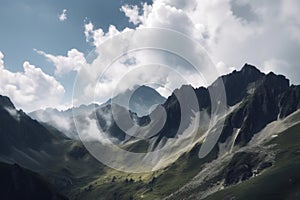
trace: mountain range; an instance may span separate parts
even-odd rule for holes
[[[37,111],[28,115],[21,110],[17,110],[8,97],[0,96],[0,161],[4,167],[0,167],[0,174],[13,173],[18,170],[27,175],[18,175],[13,184],[25,187],[24,180],[36,183],[43,182],[52,189],[37,189],[32,192],[45,191],[45,195],[73,199],[300,199],[300,192],[300,158],[300,86],[291,85],[288,79],[282,75],[277,75],[272,72],[265,74],[252,65],[245,64],[242,69],[220,77],[209,87],[194,88],[187,84],[174,91],[166,100],[153,89],[146,86],[137,87],[134,92],[128,90],[126,94],[133,94],[134,98],[127,103],[128,95],[116,97],[117,101],[111,100],[102,105],[93,104],[71,109],[63,112],[53,109]],[[86,149],[78,138],[75,125],[64,121],[72,119],[73,109],[77,109],[74,121],[96,120],[101,130],[122,149],[133,152],[142,152],[155,151],[173,144],[174,151],[160,158],[156,171],[141,173],[127,173],[112,169],[97,161]],[[204,143],[205,137],[213,133],[208,124],[212,116],[213,107],[210,93],[222,80],[226,94],[226,113],[216,116],[215,122],[224,121],[224,126],[216,143],[207,156],[199,159],[199,151]],[[197,115],[191,106],[190,90],[194,92],[198,101],[200,121],[191,145],[187,146],[185,142],[187,138],[186,131],[191,125],[190,120],[181,119],[195,119]],[[118,117],[127,113],[141,129],[134,130],[130,135],[117,123]],[[165,110],[166,119],[162,127],[156,133],[154,124],[161,121],[160,108]],[[8,193],[11,198],[6,199],[14,199],[13,193]],[[113,109],[116,109],[117,116],[113,116]],[[181,109],[188,111],[183,115]],[[16,185],[13,191],[18,192]],[[141,140],[140,135],[146,136]]]
[[[76,117],[86,116],[92,113],[95,109],[102,108],[112,103],[117,104],[135,113],[139,116],[144,116],[149,115],[151,109],[157,105],[164,103],[166,99],[160,95],[157,91],[150,87],[144,85],[140,86],[136,86],[121,93],[108,100],[108,101],[102,104],[98,104],[94,103],[87,105],[82,105],[78,107],[74,107],[63,111],[60,111],[54,108],[50,108],[33,111],[28,114],[32,119],[35,119],[42,123],[52,126],[60,131],[70,138],[79,139],[74,122],[73,117],[78,118]]]

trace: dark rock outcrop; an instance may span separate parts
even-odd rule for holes
[[[224,177],[225,181],[224,184],[227,185],[237,184],[239,181],[243,181],[248,179],[253,176],[253,170],[260,162],[259,153],[241,152],[236,154],[235,154],[228,165],[225,169],[224,173]]]

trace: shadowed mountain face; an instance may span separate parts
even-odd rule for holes
[[[276,75],[271,72],[270,74],[264,75],[259,79],[244,85],[243,91],[248,91],[238,107],[226,120],[224,129],[221,137],[221,141],[224,142],[229,135],[233,132],[233,129],[240,129],[240,130],[236,139],[236,144],[245,145],[250,141],[254,134],[263,129],[267,124],[280,118],[283,118],[299,109],[299,87],[289,86],[289,80],[281,75]],[[250,69],[247,65],[240,71],[242,72],[246,68]],[[253,73],[256,73],[256,69],[252,68]],[[290,100],[291,104],[286,103]],[[227,96],[229,100],[232,97]],[[238,85],[238,82],[234,84]]]
[[[14,105],[13,104],[9,98],[5,96],[0,95],[0,107],[10,109],[15,109]]]
[[[102,166],[91,157],[80,142],[66,139],[61,132],[51,127],[46,127],[42,125],[37,121],[32,119],[21,110],[16,110],[9,98],[4,96],[0,96],[0,186],[0,199],[14,200],[15,199],[49,199],[53,200],[68,199],[58,194],[58,190],[53,188],[62,188],[72,183],[72,176],[76,171],[76,176],[84,176],[85,173],[95,175],[102,172]],[[80,169],[78,173],[76,165],[80,165],[87,170]]]
[[[62,140],[61,135],[54,135],[36,121],[33,120],[22,111],[16,110],[13,104],[8,97],[2,96],[0,95],[0,159],[1,161],[10,162],[18,162],[29,166],[33,166],[32,163],[36,162],[29,156],[28,152],[38,152],[45,151],[49,145],[51,145],[54,140]],[[45,179],[39,175],[23,168],[18,165],[11,165],[0,162],[0,198],[4,200],[30,199],[35,200],[44,199],[54,200],[52,199],[63,200],[67,198],[59,194],[57,190]]]
[[[207,88],[202,87],[197,88],[187,85],[175,90],[167,100],[159,97],[153,89],[143,86],[136,89],[128,103],[122,101],[128,97],[120,98],[120,104],[113,104],[82,106],[78,108],[77,117],[84,122],[96,119],[98,129],[104,131],[121,148],[134,152],[146,152],[162,148],[167,144],[173,144],[174,139],[184,135],[190,124],[191,119],[197,116],[191,102],[190,90],[195,92],[201,115],[199,127],[204,125],[204,129],[196,134],[209,134],[210,129],[205,129],[211,115],[211,97],[210,92],[223,80],[227,98],[227,113],[217,119],[224,118],[225,122],[220,138],[209,155],[203,159],[199,159],[198,154],[199,150],[203,144],[201,137],[196,138],[192,147],[171,160],[165,160],[171,163],[155,173],[134,175],[114,171],[101,165],[94,161],[79,141],[67,140],[53,127],[44,126],[27,116],[24,112],[16,110],[9,98],[0,96],[0,159],[5,162],[15,162],[19,164],[30,163],[36,163],[51,170],[41,170],[42,174],[46,174],[52,181],[62,187],[65,194],[73,199],[164,199],[218,199],[222,199],[224,194],[230,198],[245,199],[246,195],[239,193],[251,194],[247,187],[253,183],[260,185],[260,189],[266,193],[255,190],[258,198],[275,199],[274,191],[278,191],[282,187],[281,199],[296,199],[300,183],[300,174],[296,170],[299,166],[299,157],[300,91],[300,86],[290,86],[288,79],[281,75],[277,75],[273,73],[265,74],[253,66],[246,64],[242,69],[223,76]],[[161,129],[155,134],[143,139],[134,138],[140,134],[144,134],[151,131],[145,128],[155,120],[161,121],[158,107],[154,108],[149,115],[141,117],[136,111],[140,109],[149,110],[154,103],[160,104],[165,111],[166,120]],[[115,120],[122,119],[127,113],[134,124],[143,127],[132,135],[128,135]],[[72,110],[63,112],[55,111],[55,115],[63,117],[69,116]],[[147,97],[152,94],[160,101],[152,99],[148,101]],[[25,168],[36,169],[35,165],[28,164]],[[271,177],[275,178],[278,183],[272,184]],[[188,112],[181,114],[182,108]],[[52,111],[46,114],[51,118]],[[128,106],[134,110],[128,112]],[[152,121],[150,116],[156,116]],[[189,119],[182,122],[182,118]],[[186,103],[181,105],[180,100]],[[115,112],[113,117],[112,106]],[[148,129],[154,128],[150,125]]]
[[[227,105],[232,106],[241,101],[250,92],[256,88],[257,81],[263,78],[264,74],[258,70],[258,69],[251,65],[247,64],[245,64],[243,68],[239,71],[234,71],[230,74],[222,76],[221,78],[224,84],[227,98]]]
[[[50,143],[54,136],[49,133],[46,128],[42,126],[36,121],[34,121],[29,117],[22,111],[17,111],[10,100],[6,97],[0,95],[0,119],[1,123],[0,130],[0,139],[1,143],[0,148],[0,155],[3,153],[7,153],[11,152],[14,147],[20,150],[24,148],[39,151],[45,143]]]
[[[300,96],[300,86],[291,86],[289,89],[284,92],[280,99],[279,105],[280,107],[281,108],[279,117],[282,118],[283,118],[289,115],[295,111],[296,110],[300,108],[300,100],[299,102]]]
[[[59,194],[53,186],[46,182],[46,180],[39,175],[23,168],[15,164],[11,165],[2,163],[0,163],[0,198],[4,200],[17,200],[22,199],[39,200],[43,199],[44,200],[67,200],[67,198]]]

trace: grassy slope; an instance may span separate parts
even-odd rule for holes
[[[75,187],[71,187],[65,190],[65,193],[72,199],[106,199],[144,199],[148,200],[157,199],[161,199],[180,188],[194,177],[201,169],[202,164],[213,159],[217,156],[217,149],[215,149],[204,159],[199,159],[198,156],[200,145],[197,145],[189,152],[181,156],[177,161],[167,168],[157,172],[141,174],[132,174],[121,172],[105,167],[103,172],[90,178],[90,180],[84,179],[81,180],[77,178],[74,182]]]
[[[72,199],[152,199],[161,199],[177,190],[190,181],[196,175],[201,171],[203,163],[210,161],[216,157],[219,150],[215,149],[204,159],[199,159],[198,155],[200,144],[189,152],[184,154],[174,163],[163,170],[151,173],[139,174],[131,174],[117,171],[104,166],[89,156],[82,160],[74,160],[70,159],[66,163],[62,163],[62,167],[66,168],[77,176],[71,176],[73,183],[68,187],[64,189],[64,193]],[[222,199],[227,196],[236,196],[242,199],[252,199],[261,197],[267,195],[271,200],[279,194],[272,195],[272,192],[280,191],[284,194],[293,193],[299,189],[298,184],[299,173],[296,171],[300,166],[299,160],[300,156],[296,153],[300,151],[300,132],[300,124],[287,130],[282,134],[272,140],[269,144],[278,144],[273,150],[281,150],[277,155],[277,160],[274,166],[268,169],[258,176],[235,186],[230,187],[222,191],[216,193],[209,197],[209,199]],[[135,144],[132,146],[125,147],[138,152],[144,152],[143,145]],[[290,119],[293,121],[299,121],[299,119]],[[292,177],[291,181],[286,177]],[[211,184],[207,183],[208,187]],[[291,182],[292,186],[288,184]]]

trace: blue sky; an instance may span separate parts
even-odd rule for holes
[[[64,54],[71,48],[76,48],[86,53],[92,48],[85,41],[85,37],[83,32],[84,28],[84,21],[92,21],[95,26],[106,30],[110,24],[114,24],[121,30],[125,27],[133,27],[133,24],[129,23],[128,20],[120,10],[121,5],[128,3],[135,3],[139,1],[127,0],[122,1],[114,0],[87,0],[75,1],[57,0],[51,1],[29,0],[24,1],[20,0],[13,1],[7,0],[1,0],[0,15],[1,37],[0,36],[1,51],[5,53],[5,59],[7,68],[15,71],[22,70],[22,65],[25,60],[29,60],[35,64],[39,64],[45,70],[50,73],[53,71],[44,66],[44,59],[33,51],[34,48],[57,54]],[[60,22],[58,16],[63,9],[67,9],[67,20]]]
[[[124,33],[124,29],[134,31],[144,28],[165,28],[179,32],[191,38],[204,48],[220,74],[230,73],[233,69],[240,69],[246,62],[256,66],[265,73],[272,71],[286,75],[293,84],[300,84],[299,54],[300,50],[300,1],[294,0],[191,0],[146,0],[139,1],[129,0],[75,0],[53,0],[49,1],[35,0],[1,0],[0,5],[0,94],[9,96],[17,107],[29,111],[41,108],[52,107],[63,108],[71,105],[72,90],[75,78],[81,68],[92,68],[85,58],[92,50],[100,50],[99,46],[106,38]],[[151,75],[146,81],[155,81],[166,88],[154,88],[167,97],[167,90],[171,91],[177,87],[179,83],[170,73],[158,74],[151,67],[146,69],[138,76],[145,77]],[[109,93],[116,85],[115,78],[120,78],[130,67],[119,64],[114,72],[107,77],[107,81],[102,86],[100,94],[103,101],[109,98]],[[150,62],[154,60],[173,60],[161,54],[155,59],[153,52],[145,51],[130,59],[138,61],[133,66],[141,60]],[[181,66],[193,86],[199,86],[196,76],[185,66]],[[144,36],[164,43],[161,36],[152,34]],[[83,95],[92,95],[91,90],[92,85],[86,85]],[[133,82],[128,80],[122,84],[123,88],[132,87]],[[65,20],[58,19],[65,8]],[[178,63],[169,62],[170,68],[175,68]],[[88,75],[85,79],[93,79]]]
[[[115,25],[120,31],[126,27],[135,27],[128,20],[124,13],[120,11],[121,6],[125,4],[139,4],[147,1],[125,0],[120,1],[116,0],[81,0],[77,1],[65,0],[41,1],[42,0],[18,0],[14,1],[8,0],[2,0],[0,8],[0,25],[1,29],[0,38],[0,50],[4,55],[5,68],[13,72],[23,71],[23,61],[28,61],[32,64],[40,68],[47,74],[54,75],[54,66],[42,56],[36,53],[33,49],[41,50],[56,55],[64,55],[70,49],[75,48],[87,55],[94,47],[86,42],[84,32],[84,24],[91,20],[96,28],[101,28],[106,32],[110,24]],[[70,100],[73,83],[76,73],[72,72],[63,77],[59,76],[57,78],[64,86],[67,93],[64,97],[65,100]],[[67,19],[64,21],[59,21],[59,16],[62,12],[66,8]],[[150,4],[152,0],[148,0]]]

